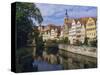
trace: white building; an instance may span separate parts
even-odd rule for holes
[[[60,35],[59,37],[61,40],[64,36],[63,25],[60,29]]]
[[[85,35],[86,31],[84,24],[82,24],[81,33],[81,39],[80,39],[83,44],[85,41],[86,33]]]
[[[76,38],[76,23],[74,19],[72,21],[71,28],[69,30],[69,37],[68,37],[70,41],[70,44],[73,44],[75,42]]]
[[[51,37],[49,38],[54,39],[55,38],[55,34],[56,34],[54,29],[51,29]]]
[[[43,37],[43,41],[50,39],[50,32],[48,31],[44,31],[42,35]]]
[[[85,39],[85,29],[84,24],[83,26],[79,20],[77,21],[76,22],[73,18],[71,29],[70,27],[69,34],[70,45],[71,44],[73,44],[77,42],[78,41],[82,43],[84,43]]]
[[[80,21],[77,21],[76,28],[76,39],[77,41],[81,41],[81,31],[82,27]]]
[[[57,39],[58,34],[58,30],[56,26],[46,26],[43,28],[41,28],[42,30],[42,34],[44,42],[45,41],[51,39],[52,40]],[[38,28],[40,29],[40,27]]]

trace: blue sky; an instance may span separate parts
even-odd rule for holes
[[[97,8],[96,7],[84,6],[77,6],[65,5],[51,4],[42,4],[44,3],[41,4],[37,3],[36,5],[40,10],[44,20],[43,21],[42,25],[52,24],[59,25],[63,25],[64,21],[65,13],[67,8],[69,18],[74,18],[89,17],[97,17]]]

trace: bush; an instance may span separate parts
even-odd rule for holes
[[[89,42],[90,44],[90,46],[97,47],[97,40],[93,40]]]
[[[59,43],[68,44],[69,42],[68,37],[64,37],[66,38],[62,38],[60,41],[59,39]]]
[[[80,46],[82,45],[82,42],[78,40],[77,40],[75,44],[75,45]]]
[[[86,37],[84,43],[84,45],[88,45],[88,40],[90,39]]]

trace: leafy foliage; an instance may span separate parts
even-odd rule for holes
[[[86,37],[84,43],[84,45],[88,45],[88,40],[90,39]]]
[[[90,41],[90,45],[93,47],[97,47],[97,39],[95,40]]]
[[[47,53],[50,54],[57,54],[59,49],[58,47],[58,43],[57,40],[50,40],[50,39],[45,42],[46,43]]]
[[[36,19],[34,20],[38,22],[38,24],[41,24],[43,20],[43,18],[42,18],[40,10],[37,8],[35,4],[31,3],[23,3],[17,2],[16,5],[16,24],[17,28],[16,26],[17,30],[16,28],[17,36],[16,34],[17,38],[17,48],[23,47],[26,46],[28,38],[28,34],[32,32],[32,26],[36,24],[35,23],[34,24],[32,19]]]
[[[68,44],[69,44],[69,42],[68,37],[64,37],[66,38],[61,38],[63,39],[59,40],[59,43]]]

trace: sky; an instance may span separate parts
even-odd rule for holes
[[[66,9],[67,9],[68,17],[71,18],[75,18],[90,17],[97,17],[97,8],[96,7],[88,6],[78,6],[74,5],[76,6],[72,5],[65,5],[55,4],[51,4],[37,3],[36,5],[40,10],[43,17],[43,20],[42,25],[54,24],[57,25],[63,25],[64,21],[65,13],[66,13]]]

